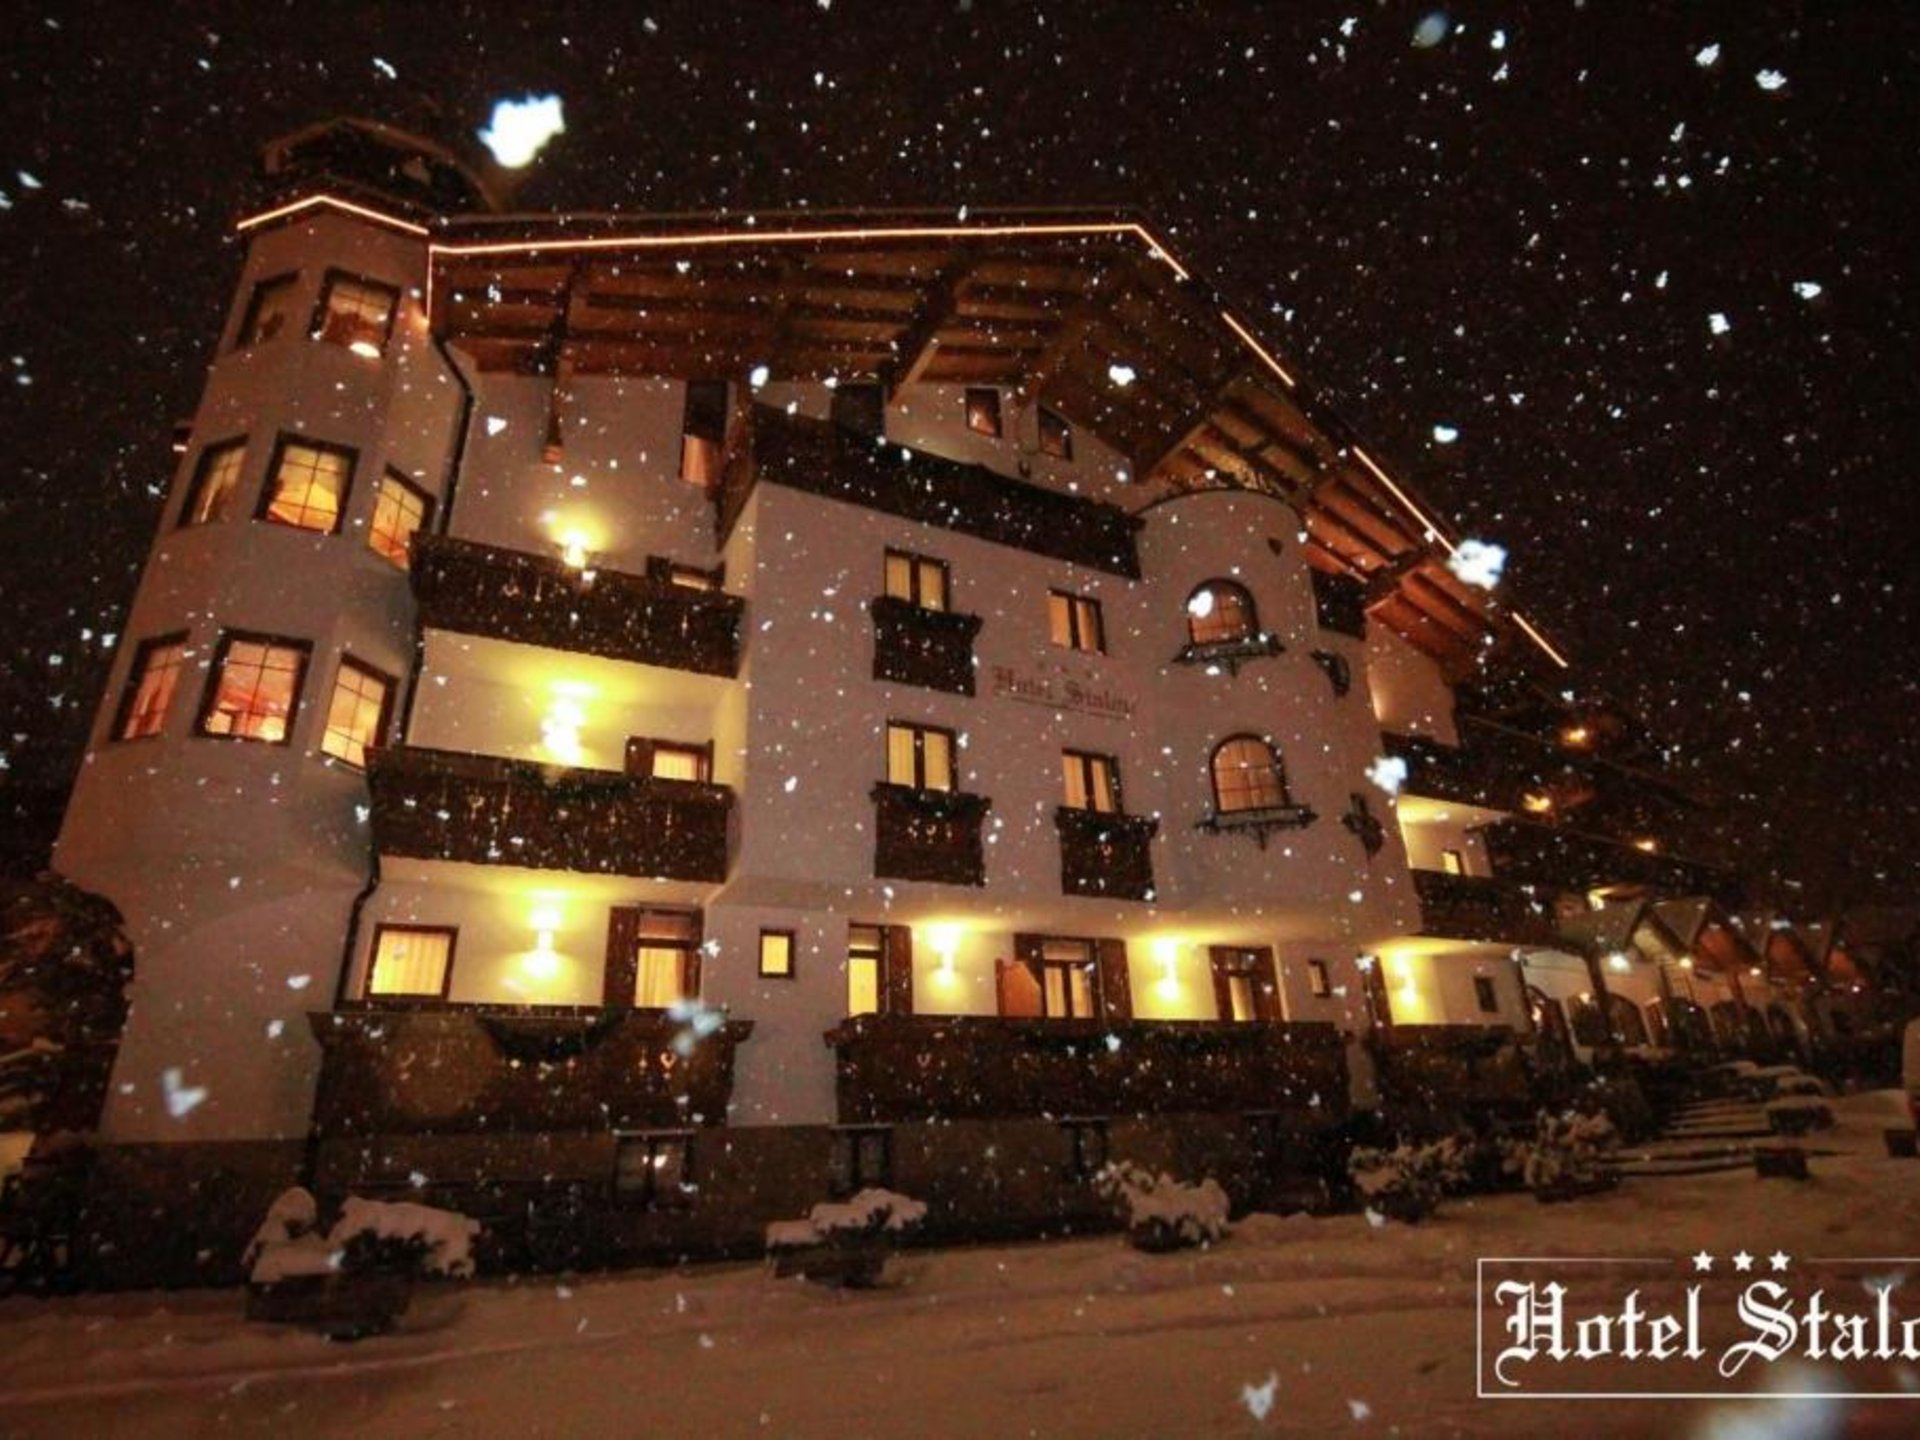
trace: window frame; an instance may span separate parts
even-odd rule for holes
[[[1185,615],[1189,642],[1197,651],[1212,647],[1241,644],[1258,638],[1261,634],[1256,602],[1249,589],[1243,583],[1224,577],[1214,577],[1201,582],[1187,596]],[[1231,596],[1243,613],[1245,625],[1231,634],[1220,634],[1203,637],[1198,628],[1203,621],[1211,621],[1218,608],[1221,595]],[[1214,609],[1205,617],[1195,616],[1193,609],[1194,602],[1201,594],[1211,592],[1214,596]]]
[[[613,1131],[614,1151],[613,1169],[608,1188],[614,1200],[625,1207],[651,1209],[691,1209],[698,1192],[694,1163],[696,1131],[690,1129]],[[679,1150],[679,1181],[663,1192],[655,1157],[669,1148]],[[639,1170],[645,1181],[637,1187],[625,1187],[621,1181],[622,1158],[637,1147],[643,1153],[643,1163]]]
[[[944,613],[952,612],[952,580],[950,566],[945,560],[890,546],[884,549],[882,594],[922,609]],[[892,587],[892,563],[895,559],[904,562],[907,568],[909,594],[897,595]],[[932,571],[938,575],[940,604],[928,605],[924,598],[926,592],[925,571]]]
[[[383,746],[390,731],[398,678],[343,651],[336,669],[334,684],[328,693],[326,713],[322,721],[322,733],[317,748],[321,755],[356,771],[365,771],[364,752]],[[381,698],[379,712],[371,739],[361,743],[363,759],[358,762],[326,748],[329,735],[333,732],[333,709],[342,677],[349,669],[381,685]]]
[[[1066,461],[1072,461],[1074,457],[1073,433],[1071,424],[1057,412],[1045,406],[1038,406],[1038,444],[1042,454]]]
[[[1091,1181],[1109,1163],[1111,1158],[1109,1122],[1105,1117],[1071,1117],[1054,1122],[1067,1140],[1068,1154],[1063,1171],[1065,1178],[1072,1181]]]
[[[1048,1020],[1085,1020],[1104,1021],[1108,1013],[1100,959],[1100,948],[1096,941],[1079,937],[1042,935],[1037,962],[1041,1012],[1041,1018]],[[1071,972],[1082,969],[1087,974],[1090,1006],[1089,1013],[1084,1015],[1075,1012],[1072,1001],[1073,989]],[[1070,972],[1062,977],[1061,991],[1065,1004],[1063,1011],[1057,1014],[1050,1008],[1048,980],[1049,973],[1055,970]],[[1082,948],[1084,959],[1066,959],[1047,955],[1047,946],[1072,945]]]
[[[1005,438],[1005,420],[1001,390],[996,386],[965,386],[963,398],[963,413],[967,429],[970,433],[996,439]]]
[[[351,497],[360,454],[355,448],[313,438],[292,432],[282,432],[277,435],[255,512],[255,520],[310,534],[339,535],[342,531]],[[345,458],[346,466],[333,524],[330,529],[324,530],[273,517],[270,513],[275,502],[277,481],[288,450],[295,446]]]
[[[606,1008],[663,1015],[672,1006],[642,1004],[643,979],[639,951],[646,949],[678,951],[679,958],[679,1001],[698,1000],[702,990],[707,922],[702,908],[642,903],[613,906],[609,913],[607,943],[602,982],[602,1003]],[[690,923],[691,937],[646,935],[648,916],[670,916]]]
[[[224,521],[233,511],[233,498],[238,496],[243,480],[249,441],[245,433],[237,436],[203,445],[200,450],[187,486],[184,501],[175,522],[175,529],[191,529]],[[193,518],[193,512],[198,508],[215,465],[224,455],[238,451],[236,478],[225,509],[217,516]]]
[[[378,356],[360,358],[385,358],[390,348],[401,301],[401,288],[340,267],[329,267],[324,273],[309,332],[309,338],[351,351],[352,340],[328,339],[326,332],[330,301],[337,283],[344,281],[387,294],[389,299],[385,321],[381,329]]]
[[[1284,760],[1278,748],[1265,736],[1243,731],[1228,735],[1215,745],[1209,755],[1207,768],[1214,815],[1219,816],[1251,814],[1288,807],[1293,803],[1287,783]],[[1243,741],[1255,742],[1265,750],[1271,762],[1270,769],[1278,796],[1275,801],[1229,806],[1224,804],[1220,785],[1219,758],[1228,747]]]
[[[388,465],[374,483],[374,504],[367,521],[367,546],[374,554],[403,571],[410,571],[412,536],[430,530],[436,507],[436,497],[394,467]],[[379,545],[377,528],[383,489],[389,483],[395,484],[421,505],[420,521],[409,534],[398,559]]]
[[[832,1126],[830,1141],[828,1193],[830,1199],[845,1200],[866,1187],[891,1188],[894,1168],[893,1125],[865,1124]],[[878,1165],[868,1166],[869,1147],[878,1151]]]
[[[400,1004],[449,1000],[457,952],[459,926],[382,922],[375,925],[360,986],[362,1002],[373,1004]],[[447,952],[441,975],[440,989],[436,992],[419,991],[376,993],[373,988],[383,938],[389,933],[443,936],[447,939]]]
[[[1441,849],[1441,871],[1446,874],[1458,876],[1468,875],[1463,849],[1449,847]]]
[[[884,761],[886,769],[887,783],[918,791],[950,795],[959,793],[958,733],[950,728],[906,720],[889,719],[885,722],[886,728]],[[914,780],[912,784],[894,779],[892,769],[893,733],[896,729],[908,731],[913,734]],[[926,785],[927,773],[926,738],[930,733],[944,736],[947,748],[947,785],[942,787]]]
[[[285,289],[290,300],[297,298],[297,290],[300,273],[298,269],[265,276],[254,283],[230,350],[237,352],[281,338],[287,328],[284,324],[274,335],[262,336],[254,333],[258,325],[263,303],[276,288]],[[287,319],[293,319],[293,307],[289,304]]]
[[[732,401],[731,384],[724,380],[689,380],[684,383],[682,418],[680,428],[681,442],[677,474],[681,482],[710,491],[721,483],[725,460],[726,439]],[[716,393],[718,397],[717,424],[707,412]],[[700,466],[690,466],[690,458],[697,453],[706,457]],[[693,473],[697,469],[712,473]]]
[[[1119,760],[1111,754],[1064,748],[1062,752],[1063,808],[1095,814],[1126,815]],[[1103,765],[1106,771],[1107,790],[1112,802],[1111,809],[1103,809],[1093,802],[1099,791],[1093,782],[1095,773]],[[1071,790],[1065,770],[1071,765],[1077,765],[1081,786],[1088,803],[1076,807],[1071,800]]]
[[[190,632],[183,630],[149,637],[140,641],[135,648],[109,734],[110,742],[117,743],[161,738],[164,734],[168,717],[179,691],[190,641]],[[146,678],[151,656],[161,650],[176,645],[181,653],[172,668],[174,673],[158,712],[157,723],[153,729],[130,735],[126,732],[140,688]]]
[[[853,921],[848,926],[846,949],[846,1013],[849,1019],[859,1015],[881,1015],[887,1013],[888,925]],[[871,960],[874,968],[874,1009],[855,1011],[852,1007],[852,979],[855,960]],[[871,932],[873,937],[869,945],[856,937],[863,931]]]
[[[1057,647],[1088,654],[1108,654],[1102,604],[1098,598],[1056,588],[1048,587],[1049,600],[1048,633],[1050,643]],[[1056,599],[1065,602],[1068,639],[1064,642],[1054,637],[1052,606]],[[1091,644],[1085,643],[1089,637],[1083,633],[1083,607],[1085,616],[1090,617],[1092,633]]]
[[[760,929],[757,956],[759,978],[786,980],[796,980],[798,968],[797,961],[798,950],[797,931],[792,928],[773,927]],[[767,944],[771,939],[784,939],[786,946],[786,968],[782,970],[768,969]]]
[[[312,642],[294,637],[242,630],[222,630],[216,641],[193,731],[194,737],[222,741],[287,746],[291,744],[304,699],[304,687],[312,656]],[[215,732],[206,727],[214,712],[222,675],[232,648],[238,642],[297,651],[300,661],[293,673],[293,684],[284,733],[279,739],[264,739],[237,731]]]
[[[690,757],[694,762],[697,773],[692,781],[678,779],[677,783],[711,784],[712,770],[712,744],[699,745],[675,741],[651,740],[646,778],[655,781],[665,780],[673,784],[677,777],[662,776],[656,772],[662,753]]]
[[[1329,962],[1318,958],[1308,958],[1306,963],[1309,996],[1316,999],[1327,999],[1332,997],[1333,990]]]
[[[1500,1009],[1496,985],[1493,977],[1484,975],[1474,975],[1472,979],[1476,1002],[1481,1014],[1500,1014]]]

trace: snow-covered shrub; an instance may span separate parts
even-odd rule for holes
[[[1836,1123],[1834,1114],[1827,1100],[1818,1094],[1791,1094],[1768,1102],[1764,1108],[1769,1125],[1775,1132],[1788,1135],[1803,1134],[1812,1130],[1832,1128]]]
[[[478,1222],[458,1213],[418,1204],[347,1198],[337,1223],[323,1233],[316,1201],[310,1192],[295,1186],[276,1198],[244,1254],[251,1281],[264,1285],[300,1276],[373,1272],[462,1277],[473,1272],[472,1243],[480,1228]]]
[[[1348,1172],[1366,1211],[1413,1224],[1434,1212],[1443,1196],[1464,1189],[1468,1177],[1465,1148],[1458,1136],[1423,1144],[1402,1143],[1391,1150],[1359,1146],[1350,1154]]]
[[[776,1276],[799,1274],[817,1282],[855,1287],[872,1286],[878,1282],[887,1257],[901,1239],[918,1228],[928,1214],[925,1202],[882,1188],[866,1188],[845,1201],[816,1203],[805,1219],[769,1223],[765,1231],[766,1254]]]
[[[1571,1111],[1558,1115],[1543,1113],[1539,1116],[1534,1142],[1527,1152],[1524,1164],[1524,1182],[1536,1193],[1559,1194],[1610,1184],[1614,1176],[1613,1157],[1619,1146],[1619,1132],[1607,1114]]]
[[[244,1253],[243,1260],[253,1284],[269,1284],[299,1276],[331,1274],[339,1268],[336,1250],[320,1227],[317,1201],[308,1190],[293,1186],[275,1199]]]
[[[1216,1242],[1227,1236],[1230,1205],[1226,1192],[1210,1177],[1193,1186],[1129,1162],[1111,1162],[1093,1177],[1096,1190],[1123,1209],[1130,1241],[1137,1248],[1155,1253]]]
[[[887,1234],[902,1235],[910,1232],[923,1222],[928,1211],[925,1202],[883,1188],[872,1187],[861,1190],[845,1202],[823,1202],[815,1205],[809,1213],[808,1222],[823,1238],[831,1239],[837,1236]]]

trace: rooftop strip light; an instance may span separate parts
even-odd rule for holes
[[[235,225],[236,232],[243,233],[312,208],[329,208],[338,210],[421,237],[429,235],[427,227],[395,217],[326,193],[319,193],[240,220]]]

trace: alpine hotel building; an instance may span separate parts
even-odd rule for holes
[[[935,1230],[1024,1233],[1099,1213],[1084,1179],[1109,1153],[1221,1179],[1245,1203],[1269,1197],[1348,1110],[1350,1036],[1377,1038],[1357,1099],[1430,1037],[1533,1036],[1543,1013],[1593,1001],[1592,959],[1554,939],[1552,895],[1613,881],[1672,896],[1711,894],[1714,876],[1630,841],[1678,804],[1650,780],[1577,836],[1582,873],[1569,875],[1547,781],[1505,783],[1461,744],[1469,721],[1536,743],[1564,776],[1570,711],[1520,720],[1513,700],[1569,684],[1547,636],[1448,569],[1453,534],[1228,307],[1133,218],[1060,214],[681,217],[499,215],[450,154],[382,127],[343,120],[280,141],[265,154],[263,194],[238,224],[246,259],[56,854],[60,871],[122,907],[138,951],[132,1008],[99,1137],[106,1243],[131,1246],[161,1212],[188,1228],[182,1255],[125,1264],[219,1269],[279,1187],[412,1195],[492,1219],[500,1245],[554,1261],[750,1247],[764,1223],[866,1182],[926,1197]],[[1368,771],[1389,754],[1411,771],[1397,800]]]

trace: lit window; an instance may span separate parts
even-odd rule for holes
[[[1307,966],[1310,995],[1319,998],[1331,997],[1332,991],[1328,962],[1318,959],[1308,959]]]
[[[693,1135],[685,1130],[615,1135],[614,1194],[625,1202],[656,1207],[683,1207],[689,1205],[696,1190],[691,1162]]]
[[[269,521],[325,533],[338,531],[354,461],[354,451],[283,438],[279,445],[260,514]]]
[[[448,992],[456,932],[454,928],[380,925],[376,929],[366,991],[368,997],[398,997],[443,998]]]
[[[764,930],[760,932],[759,951],[759,976],[767,978],[794,978],[795,934],[789,930]]]
[[[847,971],[849,1015],[876,1014],[881,1011],[881,982],[885,956],[885,927],[855,924],[849,927]]]
[[[965,393],[965,414],[969,430],[990,437],[999,437],[1003,434],[1000,393],[994,388],[968,388]]]
[[[1270,951],[1250,948],[1216,947],[1210,952],[1219,1019],[1244,1023],[1276,1018]]]
[[[1465,873],[1464,861],[1462,852],[1457,849],[1444,849],[1442,853],[1442,867],[1445,873],[1456,875],[1460,875]]]
[[[653,747],[650,773],[652,778],[659,779],[706,783],[710,774],[710,755],[705,748],[656,742]]]
[[[245,440],[237,440],[207,447],[202,451],[179,523],[184,526],[215,522],[225,517],[238,486],[246,452]]]
[[[944,562],[890,549],[885,554],[885,594],[928,610],[943,611],[948,610],[948,571]]]
[[[640,1008],[663,1009],[693,997],[697,987],[697,957],[700,940],[700,916],[691,912],[643,911],[639,916],[636,954],[634,1003]]]
[[[198,727],[200,735],[286,744],[310,649],[307,644],[233,633],[221,637]]]
[[[704,488],[712,488],[720,482],[727,422],[728,390],[727,382],[696,381],[687,383],[686,389],[680,473],[681,479]]]
[[[1216,811],[1226,813],[1282,807],[1289,803],[1280,758],[1271,745],[1258,737],[1242,735],[1228,738],[1217,747],[1212,756],[1211,769]]]
[[[407,568],[410,560],[410,542],[415,533],[425,528],[432,515],[433,500],[396,471],[389,470],[381,476],[376,489],[375,503],[368,534],[369,548],[401,568]]]
[[[1059,458],[1069,460],[1073,458],[1072,432],[1068,422],[1051,410],[1042,407],[1039,412],[1039,439],[1042,453]]]
[[[243,348],[274,339],[285,330],[292,317],[296,275],[289,274],[263,280],[254,287],[236,341],[236,348]]]
[[[1187,617],[1190,640],[1196,646],[1228,643],[1253,637],[1257,631],[1257,619],[1253,599],[1244,587],[1231,581],[1211,580],[1197,588],[1187,601]]]
[[[147,640],[141,643],[135,655],[113,734],[116,739],[124,740],[150,737],[161,734],[176,689],[185,654],[187,636],[182,633]]]
[[[313,328],[316,339],[344,346],[357,355],[378,358],[386,349],[399,297],[396,288],[340,272],[328,273]]]
[[[953,760],[954,738],[952,732],[938,728],[890,722],[887,728],[887,777],[889,783],[924,790],[949,791],[955,789]]]
[[[715,592],[721,588],[716,572],[686,565],[674,564],[667,569],[668,583],[679,588],[704,592]]]
[[[1062,753],[1064,784],[1064,803],[1067,808],[1117,814],[1120,808],[1117,761],[1110,756],[1069,750]]]
[[[378,744],[385,731],[392,691],[391,679],[349,658],[343,658],[337,675],[320,746],[322,752],[357,768],[365,768],[367,747]]]
[[[1049,939],[1042,944],[1041,963],[1043,1013],[1049,1018],[1098,1018],[1098,992],[1097,966],[1092,944],[1086,941]]]
[[[1049,618],[1050,638],[1054,645],[1085,652],[1104,653],[1106,648],[1101,608],[1097,600],[1060,591],[1049,591]]]

